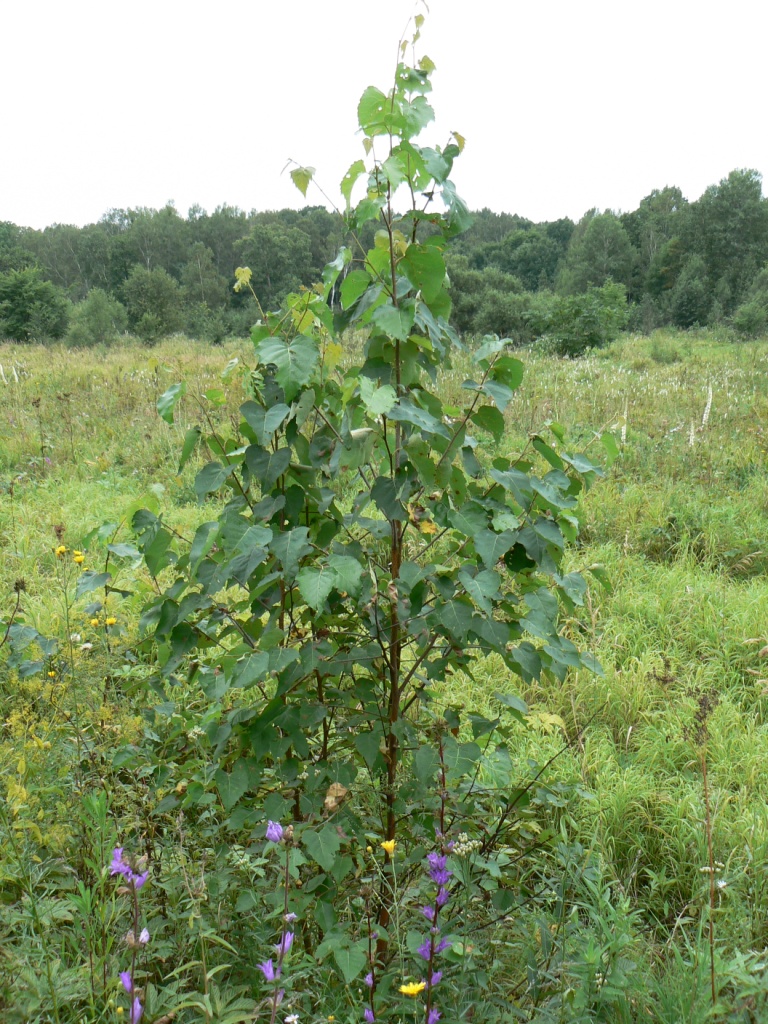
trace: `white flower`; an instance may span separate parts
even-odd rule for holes
[[[298,1024],[299,1018],[298,1014],[290,1014],[284,1018],[284,1024]]]

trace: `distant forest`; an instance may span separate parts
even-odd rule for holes
[[[692,203],[675,186],[653,191],[630,213],[588,211],[577,224],[567,218],[538,224],[521,216],[482,210],[474,213],[471,227],[455,240],[447,260],[452,299],[451,322],[463,334],[497,333],[522,343],[544,336],[558,337],[560,351],[573,353],[588,344],[600,344],[624,326],[646,332],[664,324],[678,327],[729,324],[743,337],[764,334],[768,325],[768,199],[763,199],[761,175],[754,170],[735,170]],[[128,331],[150,344],[176,331],[213,342],[247,334],[260,313],[252,296],[233,290],[235,268],[248,265],[252,272],[251,283],[263,309],[276,308],[287,293],[312,285],[343,243],[351,247],[355,260],[373,246],[377,222],[367,224],[361,238],[350,239],[340,218],[322,207],[249,213],[224,204],[211,214],[196,206],[183,218],[171,203],[161,209],[115,209],[83,228],[58,223],[39,231],[0,221],[0,337],[23,342],[62,339],[73,346],[111,343]],[[576,324],[579,338],[568,341],[569,326]]]

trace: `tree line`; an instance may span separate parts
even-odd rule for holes
[[[567,218],[537,223],[520,216],[482,209],[473,215],[471,226],[455,240],[448,262],[453,325],[463,333],[498,333],[522,342],[548,337],[556,350],[569,354],[606,341],[627,324],[645,332],[668,323],[681,328],[728,323],[742,336],[756,336],[768,329],[768,199],[763,198],[761,175],[755,170],[735,170],[691,203],[676,186],[652,191],[632,213],[590,210],[576,223]],[[115,209],[83,228],[58,223],[39,231],[0,221],[0,336],[19,341],[62,339],[73,345],[107,344],[128,330],[149,344],[175,331],[212,341],[247,334],[260,312],[252,296],[233,291],[235,267],[246,265],[252,270],[251,283],[263,309],[275,309],[287,294],[315,283],[342,243],[350,245],[356,259],[375,244],[376,221],[365,224],[364,237],[350,238],[342,220],[322,207],[249,213],[225,204],[210,214],[196,206],[183,218],[171,203],[160,209]],[[423,221],[418,230],[428,235],[431,225]]]

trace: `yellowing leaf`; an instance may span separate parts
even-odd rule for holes
[[[459,150],[459,152],[462,152],[465,146],[466,141],[464,136],[455,131],[451,133],[453,138],[454,139]]]
[[[340,361],[343,355],[343,346],[336,342],[331,342],[326,345],[324,353],[324,364],[326,369],[330,371],[336,368]]]
[[[327,813],[332,813],[337,810],[349,792],[348,788],[337,782],[333,782],[329,787],[324,800],[324,808]]]
[[[433,521],[424,519],[419,524],[419,529],[422,534],[427,535],[433,535],[437,533],[437,525]]]
[[[315,173],[315,168],[311,167],[299,167],[291,170],[290,175],[294,183],[301,193],[306,197],[308,186]]]
[[[526,716],[529,723],[533,726],[542,729],[545,733],[550,734],[557,729],[566,731],[565,724],[562,718],[558,715],[552,714],[545,711],[535,711]]]

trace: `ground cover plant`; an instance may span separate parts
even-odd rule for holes
[[[380,224],[369,249],[343,250],[318,289],[294,293],[280,313],[265,312],[251,339],[215,349],[185,340],[88,352],[3,346],[0,665],[2,800],[0,1009],[7,1021],[404,1021],[760,1020],[765,1012],[765,685],[765,369],[768,346],[692,335],[629,336],[579,360],[516,351],[492,336],[460,347],[449,326],[444,254],[465,213],[447,177],[463,143],[458,135],[442,150],[417,146],[418,129],[428,122],[429,62],[404,60],[390,95],[367,89],[359,113],[372,165],[354,164],[343,188],[349,201],[355,174],[367,183],[365,199],[345,212],[353,229]],[[399,183],[445,199],[397,221],[391,200]],[[325,301],[344,271],[336,317]],[[302,189],[312,172],[293,168]]]

